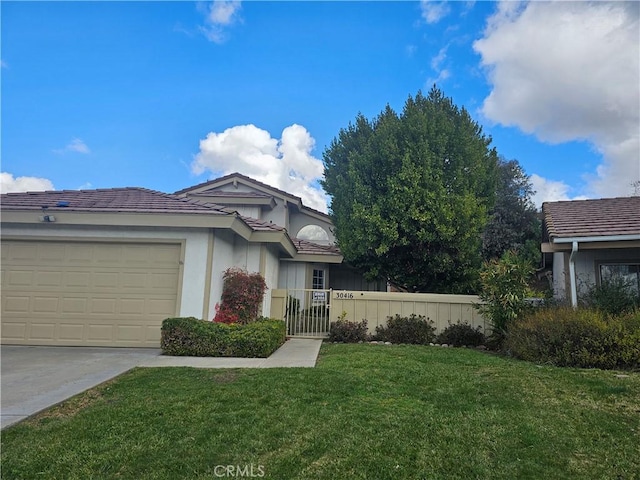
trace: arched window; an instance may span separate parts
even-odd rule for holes
[[[316,243],[325,244],[329,243],[329,236],[327,232],[321,227],[317,225],[307,225],[299,230],[296,236],[297,238],[310,241]]]

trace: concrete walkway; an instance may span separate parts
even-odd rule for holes
[[[314,367],[322,341],[313,339],[290,339],[268,358],[226,358],[162,356],[159,349],[70,347],[4,346],[0,347],[1,361],[1,425],[2,429],[115,377],[135,367],[184,367],[207,368],[247,368]]]
[[[290,339],[268,358],[242,358],[208,357],[160,356],[145,359],[137,366],[144,367],[182,367],[207,368],[280,368],[303,367],[315,367],[316,362],[322,341],[315,339]]]

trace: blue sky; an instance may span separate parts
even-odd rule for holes
[[[399,112],[408,96],[437,84],[457,105],[466,107],[485,130],[502,156],[520,161],[538,192],[535,201],[627,195],[635,192],[631,184],[640,180],[640,51],[639,8],[636,2],[261,2],[1,2],[2,192],[49,189],[106,188],[137,185],[169,193],[236,170],[302,197],[305,204],[324,211],[327,199],[316,183],[322,175],[322,154],[333,138],[360,113],[372,119],[388,104]]]

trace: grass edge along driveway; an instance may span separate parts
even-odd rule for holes
[[[187,368],[139,368],[2,432],[2,479],[85,479],[89,478],[176,479],[245,478],[298,479],[537,479],[640,479],[640,373],[556,368],[502,358],[473,350],[417,346],[347,345],[323,344],[316,369],[267,369],[207,370]]]

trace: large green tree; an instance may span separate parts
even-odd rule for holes
[[[346,260],[372,278],[386,278],[393,284],[410,292],[469,293],[475,291],[481,262],[482,233],[495,198],[498,158],[494,148],[490,148],[491,141],[464,108],[459,108],[434,85],[426,97],[420,92],[414,97],[409,96],[400,115],[388,106],[372,121],[359,114],[353,123],[341,131],[324,152],[325,176],[322,185],[331,197],[330,213],[334,222],[337,242]]]
[[[483,234],[483,257],[487,260],[500,258],[504,253],[510,250],[516,251],[526,260],[535,265],[540,261],[541,223],[538,212],[531,199],[534,193],[529,177],[516,160],[507,160],[501,157],[498,164],[496,191],[496,199]]]

